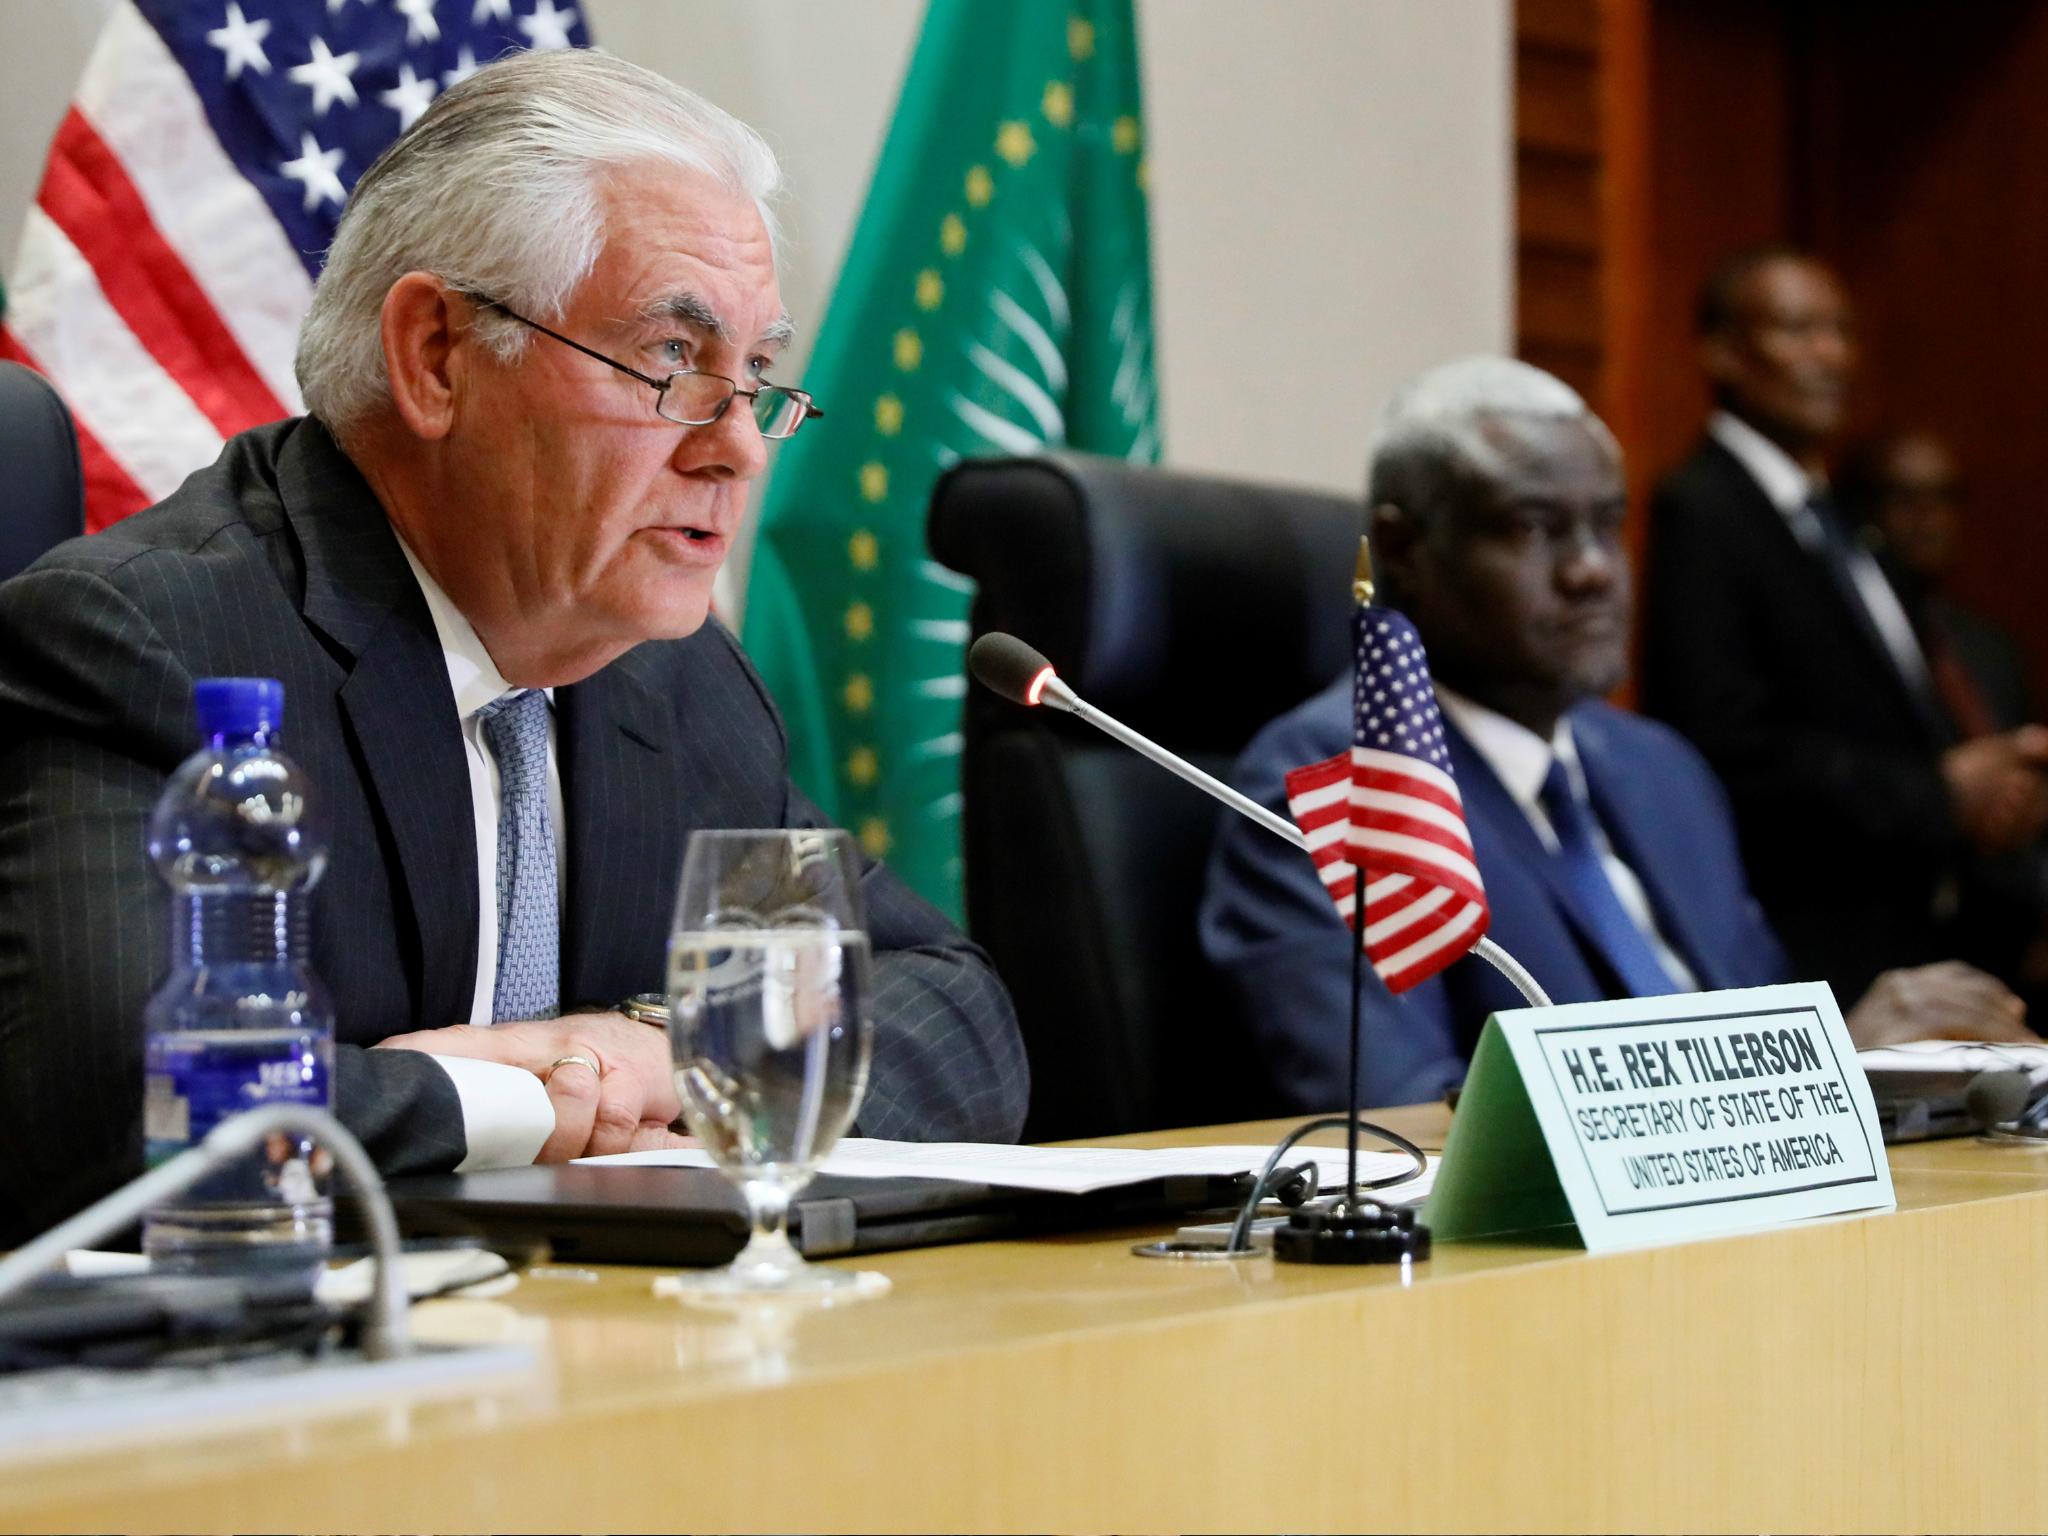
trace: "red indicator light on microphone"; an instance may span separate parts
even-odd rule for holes
[[[1040,705],[1042,694],[1046,686],[1055,675],[1055,668],[1048,664],[1038,672],[1027,686],[1025,697],[1028,705],[1035,706]]]

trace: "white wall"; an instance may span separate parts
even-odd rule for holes
[[[1356,491],[1371,414],[1403,375],[1455,353],[1504,348],[1511,342],[1510,0],[1141,0],[1166,448],[1170,463]],[[784,297],[813,334],[861,200],[923,10],[923,1],[585,0],[603,45],[702,91],[762,130],[785,159],[792,187]],[[33,196],[44,154],[109,0],[0,0],[0,270],[10,265],[24,210]]]

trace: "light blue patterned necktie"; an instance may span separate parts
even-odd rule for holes
[[[559,1009],[559,932],[557,866],[549,811],[547,769],[550,705],[542,690],[523,690],[501,697],[478,711],[483,735],[499,767],[500,805],[497,846],[498,946],[493,1015],[495,1023],[557,1016]]]

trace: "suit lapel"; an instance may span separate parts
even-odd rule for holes
[[[565,1005],[614,1003],[627,991],[659,989],[685,837],[705,798],[678,789],[705,783],[677,729],[675,709],[658,686],[659,650],[642,646],[577,685],[557,690],[558,738],[567,826],[567,905],[562,924],[562,994]]]
[[[1777,552],[1765,558],[1782,563],[1785,569],[1802,571],[1814,601],[1834,611],[1837,625],[1853,631],[1872,662],[1895,688],[1902,704],[1933,740],[1945,745],[1951,734],[1938,703],[1927,698],[1902,672],[1845,567],[1833,564],[1825,555],[1807,547],[1746,466],[1723,444],[1709,435],[1707,441],[1711,452],[1718,456],[1731,489],[1738,486],[1766,540]]]
[[[304,616],[350,660],[338,701],[365,777],[372,813],[383,821],[414,927],[411,946],[402,942],[423,1027],[467,1020],[472,1005],[477,941],[477,871],[468,773],[453,695],[430,613],[380,505],[358,471],[318,423],[308,420],[295,431],[279,456],[278,483],[285,512],[305,556]]]

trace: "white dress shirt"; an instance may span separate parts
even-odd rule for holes
[[[483,740],[479,710],[514,689],[502,676],[473,627],[401,538],[399,544],[426,600],[443,654],[460,719],[467,765],[477,856],[477,963],[469,1017],[459,1021],[486,1028],[492,1025],[499,936],[496,870],[500,793],[498,765]],[[530,1164],[554,1129],[555,1117],[544,1086],[530,1071],[505,1064],[452,1056],[433,1058],[450,1075],[461,1101],[467,1153],[457,1171]],[[548,799],[559,883],[566,869],[565,825],[551,689],[547,691],[551,707],[547,762]]]
[[[1779,445],[1734,414],[1722,409],[1709,418],[1708,433],[1738,460],[1785,519],[1803,546],[1818,554],[1828,539],[1809,503],[1817,487],[1812,477]],[[1935,693],[1928,662],[1905,609],[1872,553],[1858,540],[1845,550],[1848,568],[1865,611],[1901,675],[1925,697]]]
[[[1568,719],[1560,719],[1549,743],[1521,724],[1437,683],[1436,692],[1440,707],[1492,770],[1547,849],[1558,853],[1560,842],[1540,800],[1553,761],[1561,762],[1576,794],[1590,807],[1592,803]],[[1624,910],[1649,941],[1656,957],[1682,991],[1698,991],[1698,979],[1661,932],[1646,890],[1639,877],[1613,849],[1596,814],[1591,817],[1603,870]]]

